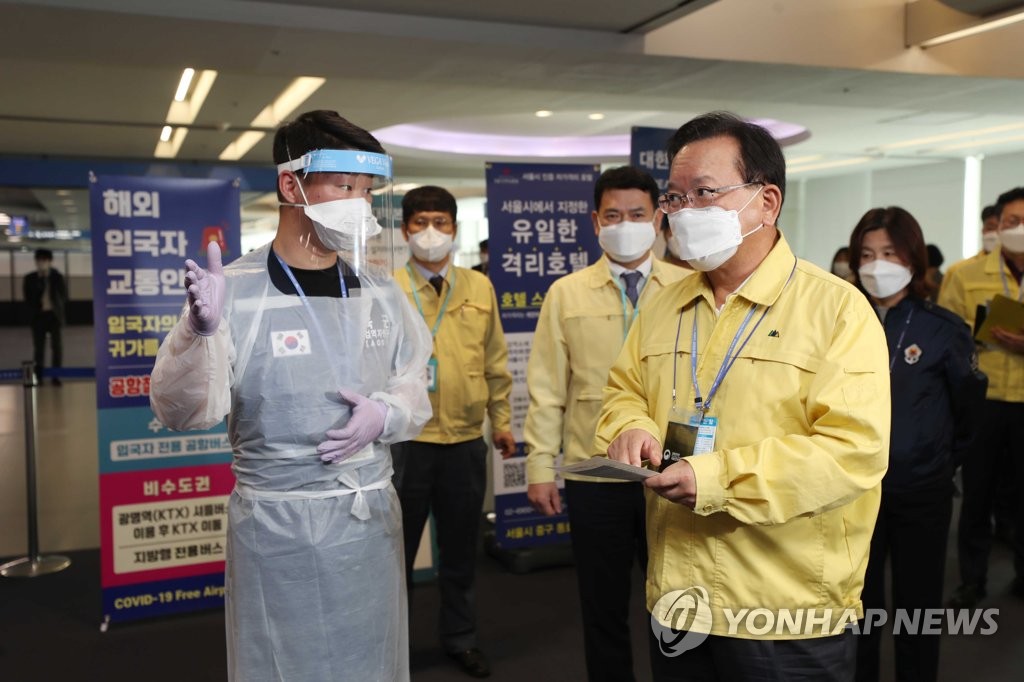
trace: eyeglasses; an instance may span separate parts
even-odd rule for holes
[[[1001,226],[1003,226],[1007,229],[1013,229],[1024,223],[1024,218],[1023,220],[1020,216],[1013,215],[1005,217],[1001,221]]]
[[[685,206],[704,208],[712,205],[717,197],[733,190],[753,185],[761,185],[765,183],[755,181],[715,188],[699,187],[689,190],[685,194],[673,193],[665,193],[658,198],[658,205],[665,213],[678,211]]]
[[[416,228],[425,229],[433,225],[436,229],[444,231],[451,227],[453,224],[452,220],[446,216],[440,216],[432,218],[421,216],[411,220],[410,224]]]

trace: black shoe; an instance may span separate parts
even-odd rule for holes
[[[477,648],[473,648],[468,650],[456,653],[449,653],[448,656],[457,662],[463,671],[470,676],[478,678],[485,678],[490,676],[491,672],[490,666],[484,654]]]
[[[987,591],[984,586],[972,584],[962,584],[954,590],[953,594],[948,603],[950,608],[974,609],[979,601],[987,596]]]

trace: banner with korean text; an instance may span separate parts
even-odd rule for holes
[[[666,191],[669,174],[669,161],[667,147],[669,140],[676,131],[672,129],[641,127],[631,127],[631,142],[630,165],[640,168],[648,172],[657,182],[660,192]]]
[[[489,163],[486,168],[490,263],[489,274],[495,288],[509,353],[509,369],[514,380],[511,396],[512,429],[517,441],[517,456],[505,461],[494,451],[494,483],[497,545],[503,549],[569,541],[569,524],[567,514],[549,518],[534,511],[528,502],[523,431],[529,399],[526,381],[526,370],[533,336],[542,303],[549,287],[558,277],[584,268],[597,260],[601,253],[591,219],[594,185],[600,173],[600,166],[589,165]]]
[[[104,176],[92,179],[90,189],[99,456],[100,541],[104,623],[138,619],[223,605],[227,498],[235,483],[230,469],[231,451],[224,423],[203,432],[171,432],[156,419],[148,404],[150,375],[160,343],[179,318],[185,301],[184,262],[188,257],[206,266],[206,245],[217,240],[227,262],[240,255],[240,195],[237,183],[225,180]]]

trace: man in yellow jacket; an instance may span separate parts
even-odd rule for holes
[[[540,312],[526,373],[530,400],[524,435],[527,451],[528,495],[532,505],[547,516],[563,511],[552,467],[560,449],[567,465],[590,457],[602,391],[610,368],[639,309],[667,285],[687,275],[687,270],[660,262],[651,255],[656,236],[654,218],[659,190],[650,174],[630,166],[606,170],[595,183],[593,225],[605,255],[586,269],[560,278],[549,289]],[[588,679],[624,682],[634,679],[628,612],[634,559],[646,570],[643,489],[638,482],[604,482],[598,479],[567,475],[565,488],[583,617]]]
[[[404,195],[402,232],[411,249],[411,261],[394,276],[433,333],[433,354],[428,366],[428,387],[433,416],[415,440],[392,445],[396,486],[402,506],[407,573],[410,590],[413,563],[428,514],[434,514],[439,552],[438,580],[441,594],[440,639],[445,650],[469,676],[487,677],[491,668],[477,641],[473,587],[480,521],[486,487],[486,460],[490,450],[482,435],[485,413],[490,415],[493,442],[507,458],[515,452],[515,440],[510,429],[510,395],[512,380],[507,367],[507,351],[494,289],[486,275],[450,263],[458,207],[453,196],[443,188],[425,185]]]
[[[962,584],[954,591],[951,606],[972,609],[987,593],[987,570],[992,538],[991,517],[1003,466],[1001,460],[1004,453],[1010,453],[1010,472],[1016,472],[1012,513],[1015,527],[1013,545],[1016,577],[1011,591],[1024,598],[1024,506],[1020,488],[1024,483],[1024,459],[1019,450],[1024,437],[1024,330],[995,328],[992,334],[996,342],[979,345],[979,368],[990,378],[975,447],[963,463],[963,494],[958,531],[958,553]],[[997,200],[999,246],[986,256],[967,261],[947,276],[940,293],[939,304],[957,314],[976,330],[995,295],[1002,295],[1018,301],[1024,300],[1021,278],[1024,273],[1024,186],[1003,193]]]
[[[645,460],[660,473],[646,479],[648,548],[647,600],[652,616],[652,666],[655,679],[784,679],[853,680],[854,634],[844,626],[862,616],[860,597],[887,458],[890,423],[888,355],[882,329],[866,298],[847,283],[794,256],[776,225],[785,191],[785,162],[778,144],[764,129],[722,112],[700,116],[679,128],[670,142],[670,181],[658,204],[667,214],[680,255],[703,274],[679,280],[643,307],[609,376],[594,447],[614,460],[638,466]]]

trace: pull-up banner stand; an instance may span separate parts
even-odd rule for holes
[[[101,569],[104,624],[223,606],[227,500],[235,482],[230,470],[231,450],[224,424],[201,432],[171,432],[156,419],[149,405],[150,375],[160,343],[181,316],[185,300],[184,261],[189,257],[205,266],[207,243],[218,241],[226,263],[240,255],[240,195],[237,182],[229,180],[104,176],[92,179],[90,190],[99,456]]]

